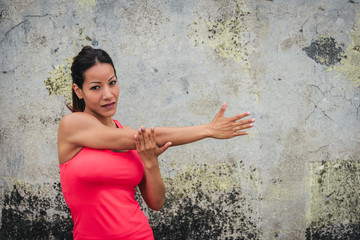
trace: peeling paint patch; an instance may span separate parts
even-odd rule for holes
[[[72,232],[73,224],[69,210],[64,202],[60,183],[47,183],[39,185],[26,183],[17,179],[11,179],[9,185],[4,192],[3,206],[1,210],[2,214],[0,233],[0,239],[72,239]]]
[[[81,7],[86,9],[87,10],[88,10],[96,6],[96,4],[95,0],[77,0],[76,3],[77,1],[77,5],[81,6]]]
[[[308,215],[308,220],[307,239],[360,239],[360,210],[359,206],[360,200],[360,161],[337,161],[329,162],[324,161],[320,162],[313,162],[311,165],[311,200]]]
[[[161,212],[148,211],[149,220],[154,232],[155,239],[259,239],[261,218],[258,207],[261,200],[260,193],[261,181],[259,172],[256,168],[252,167],[246,170],[242,162],[238,163],[232,162],[213,165],[188,165],[184,166],[183,170],[173,178],[163,178],[167,189],[166,195],[165,206]]]
[[[340,62],[342,55],[343,50],[338,45],[334,38],[326,36],[320,36],[317,40],[313,41],[310,46],[303,48],[308,57],[312,58],[314,61],[320,64],[328,66],[336,64],[338,62]]]
[[[282,51],[286,51],[292,48],[294,44],[296,45],[300,45],[304,43],[305,41],[305,37],[301,34],[296,34],[294,36],[283,41],[280,46],[281,46]]]
[[[249,131],[248,138],[253,139],[257,134],[257,130],[255,129],[251,129],[253,130]]]
[[[194,47],[200,44],[205,44],[213,48],[220,56],[220,57],[233,59],[235,61],[244,63],[245,65],[249,64],[249,56],[253,50],[249,43],[250,30],[248,26],[248,21],[251,16],[250,11],[247,7],[244,1],[237,1],[235,8],[235,16],[229,19],[221,19],[205,21],[193,22],[191,26],[191,33],[188,35],[192,38]]]
[[[55,70],[48,75],[50,75],[44,82],[49,93],[49,95],[53,95],[66,97],[65,98],[66,102],[70,103],[71,101],[71,96],[72,90],[71,92],[72,84],[71,71],[72,59],[66,59],[66,63],[58,66],[55,66]]]
[[[339,72],[343,75],[348,79],[352,81],[355,87],[359,87],[360,85],[360,30],[360,15],[358,15],[357,19],[357,23],[355,27],[350,31],[350,37],[352,41],[351,45],[346,48],[344,55],[340,62],[340,65],[332,67],[334,68],[332,69]]]
[[[0,187],[2,184],[4,175],[11,176],[16,176],[24,171],[25,158],[24,153],[24,149],[20,146],[24,146],[24,141],[14,136],[14,129],[18,128],[10,128],[7,126],[3,128],[0,128],[0,166],[1,164],[0,171]],[[23,123],[21,117],[18,117],[17,120],[18,122]],[[20,129],[18,132],[22,132]],[[24,124],[21,125],[24,126]]]

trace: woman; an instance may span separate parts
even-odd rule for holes
[[[61,120],[58,131],[58,151],[62,189],[65,200],[70,209],[74,225],[73,234],[75,239],[153,239],[152,230],[135,197],[135,187],[138,186],[142,196],[149,207],[155,210],[160,210],[164,204],[165,188],[160,173],[157,157],[171,145],[175,146],[189,143],[209,137],[219,139],[226,139],[247,134],[244,130],[253,126],[254,119],[242,119],[251,114],[247,112],[228,118],[223,117],[226,107],[225,103],[210,124],[178,128],[163,127],[146,129],[142,127],[137,130],[122,125],[111,117],[116,113],[119,93],[119,87],[113,62],[110,57],[105,51],[87,46],[75,57],[71,68],[73,81],[72,106],[69,106],[73,113],[67,115]]]

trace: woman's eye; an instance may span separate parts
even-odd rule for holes
[[[110,85],[115,85],[117,81],[115,80],[113,81],[112,82],[111,80]]]
[[[91,90],[95,90],[99,89],[99,86],[95,86],[91,87]]]

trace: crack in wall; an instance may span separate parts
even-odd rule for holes
[[[332,88],[330,90],[326,91],[320,90],[322,89],[318,86],[313,84],[308,85],[308,86],[316,89],[320,92],[322,97],[316,102],[312,99],[311,92],[308,100],[312,102],[314,106],[310,113],[308,115],[305,119],[305,122],[307,122],[312,115],[318,111],[315,110],[319,110],[322,114],[325,117],[332,121],[334,121],[333,120],[321,106],[321,102],[325,100],[326,100],[326,95],[330,93]]]
[[[4,38],[0,41],[0,45],[5,39],[7,39],[9,33],[15,29],[16,28],[28,21],[29,20],[24,20],[22,21],[16,25],[12,27],[4,34]]]

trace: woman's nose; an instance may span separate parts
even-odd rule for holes
[[[103,88],[103,99],[108,99],[112,97],[112,95],[110,89],[108,87],[104,87],[106,88]]]

